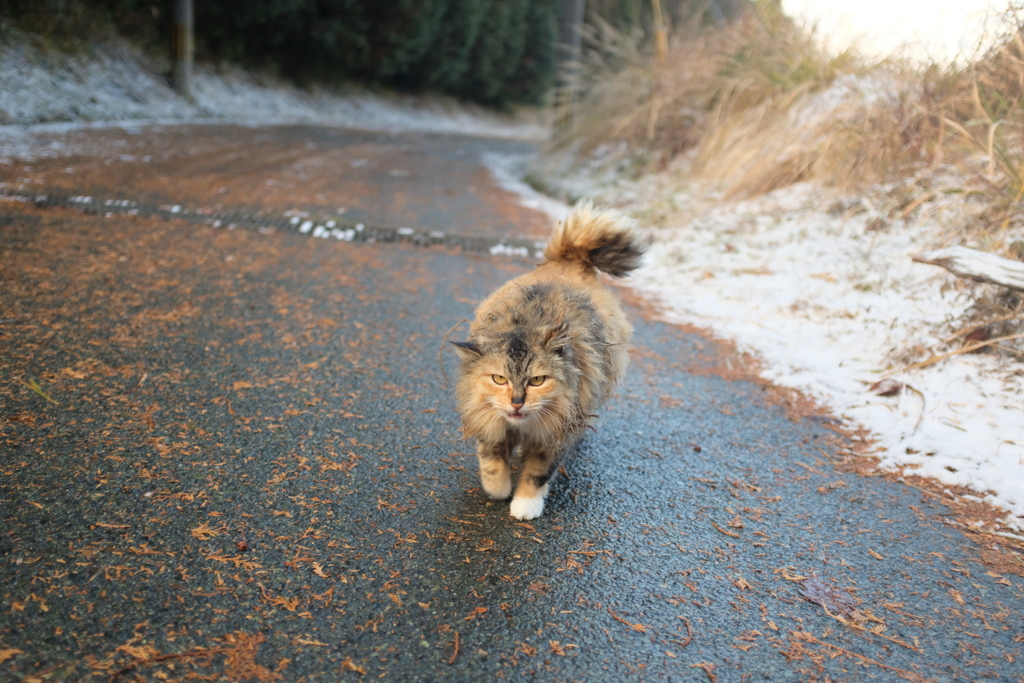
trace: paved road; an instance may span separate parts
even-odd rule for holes
[[[443,249],[319,240],[296,234],[262,234],[138,216],[98,216],[5,200],[0,206],[0,510],[0,678],[7,680],[371,680],[823,680],[1022,680],[1024,584],[1019,554],[949,527],[950,511],[919,491],[833,465],[851,444],[755,382],[725,379],[713,370],[732,362],[707,340],[653,320],[631,305],[638,336],[628,380],[557,482],[543,518],[518,524],[479,491],[472,448],[462,440],[438,358],[441,339],[491,289],[529,264]],[[0,167],[8,186],[112,191],[201,208],[219,200],[202,188],[237,187],[237,205],[272,210],[356,207],[369,220],[494,234],[545,222],[490,185],[476,161],[483,150],[523,148],[508,142],[283,128],[250,130],[205,128],[142,132],[124,158],[57,158]],[[202,160],[185,152],[154,172],[152,161],[171,139],[201,139],[229,160],[195,183]],[[288,194],[262,196],[258,178],[281,178],[309,155],[337,160]],[[393,174],[390,145],[417,159],[422,173]],[[247,138],[261,140],[281,153],[257,168]],[[357,139],[379,147],[358,166],[343,163]],[[338,169],[363,171],[358,193]],[[393,196],[399,180],[406,208],[399,214]]]

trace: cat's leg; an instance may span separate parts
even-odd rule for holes
[[[544,448],[523,443],[521,472],[515,494],[510,504],[510,516],[524,521],[534,519],[542,515],[546,496],[549,490],[548,482],[556,470],[559,460],[557,452],[549,448]]]
[[[482,489],[492,498],[500,500],[507,499],[512,492],[511,471],[508,460],[511,454],[511,445],[507,440],[492,444],[478,441],[477,451]]]

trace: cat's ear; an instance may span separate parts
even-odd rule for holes
[[[456,352],[462,360],[473,360],[482,356],[482,353],[478,346],[471,340],[468,340],[464,342],[449,341],[455,348]]]
[[[545,340],[545,348],[560,355],[564,355],[564,351],[569,345],[570,341],[568,333],[570,326],[569,322],[563,322],[563,323],[550,329],[547,333]]]

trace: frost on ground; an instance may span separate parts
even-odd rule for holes
[[[867,212],[847,218],[831,216],[820,203],[823,193],[810,186],[794,186],[756,200],[712,208],[687,226],[668,229],[649,255],[648,266],[636,276],[636,285],[658,297],[676,319],[708,327],[754,351],[765,361],[765,378],[809,394],[875,434],[883,466],[977,490],[986,501],[1007,510],[1016,528],[1024,528],[1024,364],[989,355],[959,355],[912,371],[901,358],[915,347],[940,348],[972,302],[948,273],[910,260],[930,242],[928,222],[871,229],[878,218]],[[893,397],[883,397],[868,390],[882,379],[892,380]]]
[[[913,262],[911,256],[946,244],[950,222],[970,219],[959,197],[940,199],[905,219],[890,220],[867,199],[853,198],[807,183],[790,186],[749,201],[716,201],[713,193],[696,187],[680,192],[677,178],[653,176],[631,182],[608,173],[609,164],[596,164],[593,173],[545,179],[573,196],[590,196],[638,216],[648,216],[663,224],[642,268],[634,273],[632,285],[658,302],[667,320],[704,327],[760,358],[765,379],[810,395],[854,426],[861,426],[873,433],[881,467],[973,489],[979,499],[1008,512],[1004,522],[1013,529],[1024,530],[1024,362],[1000,355],[958,354],[922,368],[907,369],[914,361],[941,353],[977,298],[978,289],[995,286],[967,283],[938,268]]]
[[[511,120],[473,107],[456,104],[448,100],[376,95],[363,92],[307,91],[282,83],[267,82],[239,69],[214,70],[200,65],[195,68],[192,102],[179,96],[143,55],[123,43],[96,45],[83,55],[69,56],[45,51],[24,39],[0,44],[0,125],[0,153],[0,157],[25,157],[32,154],[47,154],[31,139],[35,131],[51,132],[91,125],[107,126],[114,122],[194,122],[207,120],[254,124],[305,123],[387,131],[417,131],[458,133],[533,140],[545,134],[539,126]]]

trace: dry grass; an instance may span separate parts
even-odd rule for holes
[[[641,35],[626,36],[603,24],[589,30],[583,72],[583,102],[573,126],[562,140],[582,142],[584,152],[609,143],[626,142],[632,149],[644,151],[652,164],[645,170],[654,170],[696,147],[704,149],[707,159],[731,147],[730,127],[755,128],[792,110],[807,94],[819,91],[840,76],[860,71],[859,62],[850,51],[829,57],[818,47],[814,38],[770,10],[749,13],[736,22],[720,30],[685,29],[673,37],[665,64],[658,65],[642,50]]]
[[[1008,11],[1005,35],[996,48],[965,66],[915,66],[893,60],[872,63],[851,51],[832,54],[823,49],[813,33],[782,17],[767,2],[730,25],[716,29],[683,28],[675,33],[665,65],[657,66],[639,36],[623,36],[604,24],[590,30],[583,72],[582,102],[576,120],[557,142],[586,154],[617,147],[633,158],[640,172],[660,171],[670,165],[683,166],[688,176],[715,184],[726,197],[749,197],[808,179],[849,189],[862,189],[881,182],[900,181],[899,210],[914,209],[946,192],[983,195],[986,205],[979,222],[996,233],[1023,222],[1018,207],[1024,194],[1024,48],[1018,17]]]
[[[681,27],[672,37],[665,64],[656,64],[642,35],[624,36],[605,24],[590,29],[583,66],[581,103],[574,123],[556,139],[552,158],[564,171],[585,166],[590,174],[607,169],[639,175],[659,173],[658,185],[671,195],[674,185],[695,187],[726,199],[753,197],[803,180],[843,189],[859,199],[868,197],[882,229],[902,221],[913,221],[923,212],[944,217],[945,233],[928,237],[971,246],[1024,261],[1024,21],[1012,10],[1006,11],[1003,33],[991,42],[995,47],[975,58],[950,65],[922,65],[894,59],[871,62],[853,52],[828,53],[810,31],[774,12],[772,3],[754,3],[755,9],[731,24],[716,28]],[[975,304],[941,350],[1005,353],[1019,357],[1024,350],[1018,335],[1024,331],[1024,304],[1019,293],[961,282]],[[656,203],[643,209],[654,223],[679,211],[669,198],[663,211]]]

